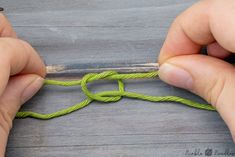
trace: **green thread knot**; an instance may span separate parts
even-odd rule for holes
[[[91,81],[91,80],[94,81],[103,79],[108,78],[108,77],[119,73],[115,72],[116,71],[105,71],[107,72],[99,73],[100,74],[92,73],[88,74],[83,77],[81,81],[81,86],[82,90],[86,96],[92,100],[94,100],[102,102],[115,102],[120,100],[121,98],[121,93],[120,95],[116,95],[114,96],[107,93],[109,93],[118,92],[116,91],[107,91],[104,93],[102,93],[94,94],[89,91],[87,87],[87,83]],[[119,91],[120,93],[124,92],[124,85],[123,81],[119,79],[118,81]]]
[[[68,86],[76,86],[80,85],[83,92],[88,98],[79,103],[65,109],[60,110],[52,113],[47,114],[43,114],[29,111],[21,111],[16,114],[16,118],[28,118],[28,117],[45,120],[54,118],[62,116],[70,113],[80,109],[88,105],[93,101],[108,102],[115,102],[119,101],[122,97],[126,97],[135,99],[139,99],[147,101],[156,102],[175,102],[183,104],[192,107],[205,110],[215,111],[215,108],[208,104],[204,104],[200,103],[187,99],[175,96],[154,96],[146,95],[138,93],[125,91],[124,83],[123,80],[132,79],[139,79],[154,78],[158,76],[158,71],[143,73],[134,73],[120,74],[115,71],[107,71],[100,73],[91,73],[84,76],[81,80],[69,81],[46,80],[45,81],[45,85]],[[96,81],[98,80],[117,80],[119,89],[116,91],[105,91],[96,93],[92,93],[88,90],[87,83]]]

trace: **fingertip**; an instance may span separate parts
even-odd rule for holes
[[[6,37],[17,38],[16,32],[14,30],[12,26],[5,16],[4,15],[3,13],[0,13],[0,23],[1,21],[0,26],[0,37]]]
[[[207,51],[208,55],[212,56],[217,58],[224,59],[230,56],[232,53],[231,53],[227,50],[225,49],[216,42],[212,43],[207,46]]]
[[[24,69],[23,69],[21,73],[23,74],[34,73],[32,74],[37,74],[44,78],[46,75],[46,67],[44,62],[42,58],[41,57],[33,47],[27,42],[23,40],[19,40],[22,44],[26,51],[29,56],[28,62]]]
[[[210,9],[209,10],[211,4],[204,1],[200,1],[196,3],[191,7],[185,11],[176,18],[171,25],[169,30],[165,41],[160,52],[160,54],[158,60],[160,64],[164,63],[167,60],[173,57],[185,55],[190,55],[200,53],[200,50],[203,45],[207,45],[215,40],[211,32],[209,24],[209,16],[208,16]]]
[[[32,78],[30,79],[32,80],[29,80],[27,85],[22,92],[21,97],[21,102],[22,104],[29,100],[32,96],[36,94],[42,86],[44,82],[44,79],[41,77],[36,75]]]
[[[185,18],[183,21],[181,17],[180,19],[180,16],[176,19],[175,19],[170,28],[165,41],[164,42],[162,48],[161,48],[158,60],[160,64],[160,65],[164,63],[167,60],[173,57],[184,55],[188,55],[200,53],[201,45],[193,41],[191,38],[194,38],[187,35],[189,34],[185,33],[190,30],[184,30],[188,28],[184,28],[181,23],[184,22]]]
[[[183,68],[182,68],[170,63],[165,63],[161,65],[159,69],[159,75],[160,79],[167,83],[177,87],[182,88],[189,90],[193,89],[192,88],[193,83],[193,79],[190,73],[188,72]]]

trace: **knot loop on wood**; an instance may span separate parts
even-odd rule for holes
[[[120,100],[121,98],[121,96],[125,90],[124,89],[124,84],[122,80],[120,79],[116,80],[118,81],[118,86],[119,90],[117,91],[108,91],[96,93],[94,94],[89,91],[87,85],[88,82],[105,79],[118,73],[114,71],[105,71],[107,72],[99,73],[100,74],[95,73],[91,73],[84,76],[81,81],[81,86],[82,90],[84,93],[89,99],[104,102],[115,102]],[[113,94],[114,92],[115,94],[115,95]],[[116,94],[119,93],[119,95]]]
[[[141,79],[154,78],[158,75],[158,71],[149,72],[143,73],[130,73],[120,74],[114,71],[106,71],[101,73],[91,73],[86,75],[80,80],[69,81],[47,80],[45,81],[45,85],[68,86],[76,86],[81,85],[82,90],[88,98],[84,100],[79,103],[64,109],[59,110],[52,113],[45,114],[28,111],[21,111],[16,114],[16,118],[25,118],[30,117],[38,119],[42,119],[45,120],[62,116],[70,113],[80,109],[88,105],[93,101],[110,102],[115,102],[119,100],[123,97],[126,97],[135,99],[139,99],[147,101],[156,102],[175,102],[183,104],[192,107],[206,110],[215,111],[214,107],[208,104],[199,103],[191,100],[175,96],[154,96],[137,93],[133,92],[129,92],[124,90],[124,85],[123,80],[132,79]],[[115,91],[106,91],[95,93],[90,92],[87,87],[87,83],[102,79],[113,80],[117,80],[118,84],[119,90]]]

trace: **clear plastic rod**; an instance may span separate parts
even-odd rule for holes
[[[99,73],[105,71],[116,71],[120,73],[133,73],[140,72],[138,73],[145,72],[155,71],[159,69],[159,64],[157,63],[93,63],[91,64],[78,64],[58,65],[47,65],[46,70],[47,68],[47,76],[52,77],[57,77],[76,76],[82,76],[88,73]]]

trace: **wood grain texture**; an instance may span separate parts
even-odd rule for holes
[[[178,157],[187,156],[187,150],[192,152],[198,148],[203,154],[207,148],[223,152],[227,149],[235,151],[228,129],[217,113],[190,108],[176,103],[154,103],[124,98],[116,103],[105,104],[96,102],[81,110],[66,116],[46,121],[31,119],[15,120],[8,143],[7,156],[12,157],[72,156],[93,157],[101,156],[105,157],[158,156],[169,157],[173,156]],[[36,48],[47,64],[101,63],[146,62],[155,62],[169,26],[173,19],[186,8],[193,4],[197,0],[77,0],[16,0],[8,0],[0,3],[6,10],[6,14],[20,37],[28,41]],[[24,105],[23,110],[30,110],[45,113],[52,112],[79,102],[85,98],[79,87],[66,88],[62,87],[45,86],[31,101]],[[166,85],[157,79],[149,80],[127,81],[126,90],[153,95],[174,95],[201,101],[198,97],[185,91]],[[101,91],[116,88],[116,82],[100,82],[88,85],[92,91]]]

